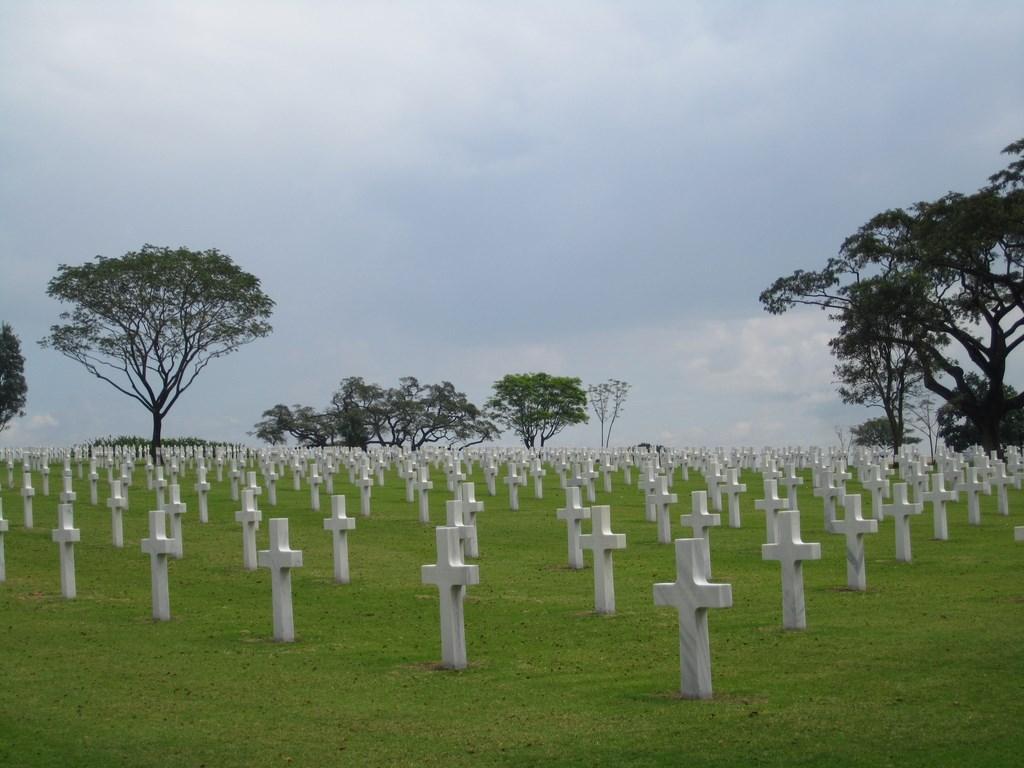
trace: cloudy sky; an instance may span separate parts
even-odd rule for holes
[[[828,322],[816,310],[769,317],[756,297],[776,276],[821,264],[875,212],[978,187],[1006,162],[999,150],[1024,135],[1024,5],[1019,2],[357,2],[11,2],[0,6],[0,315],[21,337],[30,391],[27,414],[0,436],[0,445],[64,444],[106,434],[149,433],[148,413],[76,364],[36,345],[62,309],[44,293],[59,264],[120,255],[145,243],[220,249],[257,277],[277,304],[272,335],[212,364],[170,413],[163,434],[239,440],[275,402],[325,405],[340,379],[354,374],[389,386],[406,374],[427,382],[450,380],[479,404],[504,373],[542,370],[595,383],[614,376],[634,385],[612,442],[743,445],[833,442],[833,425],[859,423],[873,413],[839,404],[832,381]],[[560,445],[598,444],[598,425],[563,432]],[[1024,367],[1017,365],[1009,380],[1021,389]]]

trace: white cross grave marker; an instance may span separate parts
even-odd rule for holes
[[[654,486],[646,499],[647,507],[654,510],[657,523],[657,539],[659,543],[666,544],[672,543],[671,532],[671,524],[669,506],[678,502],[677,494],[668,492],[666,475],[658,475],[654,481]]]
[[[785,466],[785,473],[778,480],[778,485],[786,489],[787,497],[787,510],[798,510],[797,487],[803,484],[804,478],[796,474],[796,467],[795,463],[787,463]]]
[[[571,569],[578,570],[584,567],[582,547],[580,546],[581,526],[582,519],[590,519],[591,510],[581,506],[580,487],[568,486],[565,488],[566,500],[566,506],[556,510],[556,518],[566,521],[568,537],[568,564]]]
[[[200,523],[208,523],[208,495],[210,488],[210,484],[207,480],[207,470],[205,466],[201,465],[197,469],[197,481],[195,485],[195,490],[198,496],[198,518]]]
[[[168,556],[174,552],[176,545],[174,541],[166,536],[166,513],[161,510],[151,510],[149,514],[149,537],[141,541],[141,551],[150,555],[151,567],[152,616],[156,620],[166,621],[170,619],[168,571]]]
[[[350,583],[348,551],[347,532],[356,527],[356,519],[347,517],[345,499],[345,495],[332,495],[331,500],[331,517],[324,519],[323,526],[325,530],[331,531],[332,537],[334,572],[335,583],[346,584]]]
[[[707,618],[708,608],[726,608],[732,606],[731,584],[708,584],[700,540],[683,538],[675,540],[677,577],[675,582],[653,584],[654,605],[675,607],[678,612],[681,695],[686,699],[706,699],[712,696],[711,662]]]
[[[680,515],[680,524],[685,527],[691,527],[695,538],[699,539],[702,543],[701,547],[705,561],[704,572],[707,578],[711,579],[711,564],[709,528],[721,526],[721,516],[717,513],[709,513],[708,508],[708,499],[706,491],[693,491],[691,495],[692,513]]]
[[[778,498],[777,479],[764,479],[764,499],[754,501],[754,508],[765,513],[766,527],[766,542],[773,545],[776,541],[777,519],[778,513],[784,510],[790,510],[787,500]]]
[[[122,484],[120,480],[116,480],[110,483],[110,487],[111,496],[107,501],[107,505],[111,511],[111,519],[112,541],[114,547],[123,548],[124,544],[123,527],[123,513],[126,506],[126,500],[122,495]]]
[[[361,470],[361,475],[357,483],[360,490],[360,512],[363,517],[369,517],[371,513],[370,502],[371,504],[372,489],[374,482],[373,478],[369,474],[369,468],[364,464]]]
[[[52,540],[59,545],[60,569],[61,588],[63,597],[67,599],[74,599],[76,595],[76,582],[74,548],[74,544],[80,541],[80,530],[73,527],[73,504],[67,503],[58,505],[58,527],[51,532]]]
[[[183,551],[182,518],[187,511],[187,505],[180,500],[180,486],[172,483],[169,488],[170,501],[163,507],[171,524],[171,537],[176,541],[176,550],[172,553],[175,559],[182,559]]]
[[[894,483],[893,488],[893,503],[889,505],[883,505],[884,513],[893,517],[895,522],[895,538],[896,560],[900,562],[911,562],[911,541],[909,516],[921,514],[923,510],[923,504],[919,502],[914,503],[907,501],[907,483]]]
[[[971,525],[981,525],[981,518],[979,494],[983,492],[987,494],[991,492],[990,484],[979,477],[978,467],[972,466],[967,468],[967,478],[954,486],[956,491],[966,493],[968,508],[968,520]]]
[[[610,529],[610,507],[606,505],[591,507],[592,533],[580,535],[580,547],[593,551],[594,567],[595,601],[595,613],[610,614],[615,612],[614,572],[612,555],[614,550],[626,549],[626,534],[613,533]]]
[[[780,562],[782,573],[783,601],[783,626],[787,629],[806,629],[806,621],[802,564],[804,560],[821,560],[821,549],[819,543],[806,543],[801,540],[799,511],[779,511],[776,543],[762,544],[762,556],[764,560],[775,560]]]
[[[454,669],[464,669],[467,665],[463,607],[465,590],[468,585],[479,584],[479,567],[475,565],[466,565],[462,559],[459,533],[458,529],[441,526],[436,529],[437,564],[421,566],[421,579],[423,583],[436,585],[439,591],[442,656],[443,667]]]
[[[461,482],[460,487],[460,494],[462,505],[462,515],[464,524],[469,527],[469,534],[466,540],[466,553],[469,557],[478,558],[479,554],[478,534],[476,524],[476,515],[484,510],[484,503],[475,499],[475,484],[471,482]]]
[[[933,511],[933,528],[934,538],[938,540],[948,540],[948,529],[947,512],[945,506],[946,501],[958,501],[958,493],[955,489],[947,491],[944,486],[945,476],[941,471],[931,474],[931,490],[921,494],[922,502],[931,502]]]
[[[747,490],[746,484],[740,483],[738,479],[739,470],[731,467],[727,472],[727,480],[719,486],[721,491],[725,493],[728,497],[728,510],[729,527],[734,528],[741,528],[740,502],[739,495]]]
[[[859,494],[844,496],[843,503],[845,514],[844,520],[835,522],[832,533],[845,534],[846,546],[847,572],[848,588],[852,590],[864,591],[866,586],[865,550],[863,538],[864,534],[873,534],[878,532],[878,521],[871,519],[864,519],[861,515],[861,498]]]
[[[263,515],[260,510],[256,508],[253,493],[246,488],[242,493],[242,510],[235,512],[235,520],[242,525],[243,545],[243,566],[245,570],[254,571],[257,567],[256,533]]]
[[[518,488],[521,483],[518,475],[516,462],[510,461],[507,466],[507,474],[504,481],[508,487],[509,499],[509,506],[512,511],[518,511],[519,507]]]
[[[2,498],[0,498],[0,584],[6,581],[5,546],[5,535],[9,530],[9,522],[3,516],[3,507]]]
[[[269,549],[258,551],[258,566],[270,569],[271,575],[274,640],[281,642],[293,642],[295,638],[293,615],[291,580],[291,569],[303,566],[303,552],[289,548],[288,518],[270,518],[269,523]]]
[[[33,486],[32,488],[31,474],[26,465],[23,469],[21,494],[23,498],[24,527],[28,529],[32,529],[34,521],[32,500],[35,493]]]
[[[429,478],[429,465],[423,464],[417,467],[417,477],[414,482],[414,486],[418,496],[419,504],[419,522],[426,524],[430,522],[429,511],[429,491],[433,489],[433,483]]]

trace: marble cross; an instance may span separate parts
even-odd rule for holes
[[[466,553],[469,557],[478,558],[479,554],[478,534],[476,523],[476,515],[484,510],[484,502],[475,500],[475,484],[471,482],[461,482],[459,486],[459,492],[462,504],[463,524],[469,527],[469,534],[465,541]]]
[[[331,517],[323,519],[323,526],[325,530],[331,531],[332,537],[334,572],[334,579],[336,583],[350,584],[347,532],[356,528],[356,519],[347,517],[345,495],[332,495],[331,500]]]
[[[251,490],[246,489],[241,492],[243,510],[235,511],[235,520],[242,525],[243,547],[243,566],[245,570],[254,571],[257,567],[256,532],[259,527],[262,517],[262,513],[255,505],[254,496]]]
[[[740,502],[740,494],[746,491],[747,488],[745,484],[739,482],[738,478],[739,470],[731,467],[727,472],[727,480],[719,486],[722,492],[726,494],[728,498],[728,513],[729,527],[734,528],[741,528]]]
[[[711,661],[707,619],[708,608],[726,608],[732,606],[731,584],[709,584],[704,567],[705,562],[699,539],[683,539],[675,540],[677,577],[675,582],[653,584],[654,605],[675,607],[678,612],[680,669],[680,688],[682,697],[692,699],[709,699],[712,695]]]
[[[115,480],[110,483],[110,489],[111,497],[108,499],[107,504],[111,511],[112,542],[114,547],[119,548],[123,548],[124,544],[123,527],[123,513],[127,505],[127,500],[122,494],[122,484],[120,480]]]
[[[3,505],[2,498],[0,498],[0,584],[6,581],[5,546],[5,535],[9,530],[9,522],[3,516]]]
[[[787,509],[796,511],[798,509],[797,488],[804,483],[803,477],[799,476],[796,471],[796,467],[795,463],[787,463],[785,466],[785,472],[778,480],[778,485],[786,489],[787,495]]]
[[[313,462],[310,467],[308,483],[310,491],[310,503],[311,509],[315,512],[320,510],[320,486],[323,482],[318,470],[317,462]]]
[[[1007,486],[1015,483],[1015,479],[1006,475],[1006,470],[1005,463],[1001,461],[996,461],[988,478],[988,482],[990,486],[996,489],[997,497],[997,510],[1000,515],[1004,516],[1008,516],[1009,512],[1007,490]]]
[[[208,495],[210,488],[210,484],[207,480],[207,470],[205,466],[201,465],[197,469],[197,481],[195,484],[195,490],[198,495],[198,518],[200,523],[208,523]]]
[[[764,499],[754,501],[754,508],[765,513],[766,527],[766,543],[773,544],[776,540],[777,516],[780,511],[790,509],[787,499],[779,499],[777,492],[777,479],[764,479]]]
[[[819,543],[806,543],[801,540],[799,511],[779,511],[778,516],[778,535],[775,542],[762,545],[762,556],[764,560],[775,560],[780,562],[782,574],[783,602],[783,625],[785,629],[806,629],[806,622],[802,563],[806,560],[821,560],[821,549]]]
[[[566,521],[568,536],[568,564],[571,569],[578,570],[584,567],[582,547],[580,546],[581,526],[582,519],[590,519],[591,512],[590,508],[581,506],[580,487],[568,486],[565,488],[566,500],[566,506],[556,510],[556,518]]]
[[[895,539],[896,561],[901,562],[911,562],[911,540],[909,515],[922,514],[923,506],[922,502],[909,502],[907,498],[908,483],[894,483],[893,488],[893,503],[882,507],[886,516],[893,516],[895,523]]]
[[[612,554],[614,550],[626,549],[626,534],[613,533],[610,529],[610,506],[603,505],[591,507],[592,533],[580,535],[580,547],[592,551],[594,560],[595,612],[603,614],[615,613],[614,571]]]
[[[962,492],[966,495],[968,508],[968,520],[971,525],[981,525],[980,501],[979,494],[983,492],[987,494],[991,493],[991,488],[988,482],[980,477],[978,467],[972,466],[966,468],[967,476],[963,482],[957,483],[954,487],[958,492]]]
[[[289,522],[287,518],[270,518],[269,523],[269,549],[258,551],[258,566],[270,569],[271,576],[274,640],[281,642],[293,642],[295,638],[292,601],[291,570],[303,566],[303,556],[301,551],[291,549],[289,543]]]
[[[363,517],[369,517],[371,513],[371,505],[372,489],[374,482],[373,478],[369,474],[369,468],[364,464],[362,467],[360,478],[356,484],[360,490],[360,512]]]
[[[164,510],[167,514],[171,524],[171,536],[176,543],[176,550],[172,553],[175,559],[182,559],[183,553],[182,518],[187,510],[187,505],[180,500],[180,488],[178,484],[171,484],[169,487],[170,501],[164,506]]]
[[[166,513],[161,510],[151,510],[149,514],[149,537],[141,540],[141,551],[150,555],[151,573],[152,616],[156,620],[166,621],[170,619],[168,567],[168,556],[177,549],[174,540],[166,536]]]
[[[534,497],[538,499],[543,499],[543,479],[546,475],[547,471],[543,466],[540,458],[536,457],[531,461],[531,467],[529,472],[534,481]]]
[[[164,476],[163,466],[159,465],[155,467],[155,475],[154,486],[156,494],[156,505],[158,509],[163,510],[165,501],[164,493],[167,486],[167,482]]]
[[[417,471],[417,476],[414,482],[414,486],[418,496],[419,504],[419,522],[426,524],[430,523],[429,510],[429,492],[433,487],[433,483],[429,478],[429,465],[423,464],[418,466]]]
[[[52,541],[59,544],[61,589],[63,597],[67,599],[74,599],[76,595],[76,582],[74,548],[74,544],[80,541],[80,530],[73,527],[73,505],[69,503],[58,504],[58,527],[51,532]]]
[[[668,492],[667,479],[663,474],[655,477],[653,487],[646,498],[647,507],[654,510],[658,529],[657,538],[659,543],[666,544],[672,543],[669,505],[679,502],[677,494]]]
[[[464,505],[460,497],[459,499],[446,501],[446,527],[450,527],[456,529],[459,535],[461,550],[461,554],[464,560],[468,549],[467,543],[475,532],[472,527],[465,522],[464,515]]]
[[[921,502],[931,502],[933,511],[933,528],[934,538],[938,540],[948,540],[948,529],[947,512],[945,506],[946,501],[958,501],[958,492],[954,490],[946,490],[944,486],[945,476],[941,471],[931,474],[931,490],[921,494]]]
[[[694,537],[702,542],[701,549],[704,559],[704,572],[707,578],[711,578],[711,564],[709,528],[721,526],[721,516],[717,513],[709,513],[707,491],[693,491],[691,495],[692,513],[680,515],[680,524],[685,527],[691,527]]]
[[[866,591],[866,577],[864,535],[878,533],[878,521],[871,519],[864,519],[861,515],[861,498],[859,494],[844,496],[843,503],[845,514],[844,520],[835,522],[832,532],[845,535],[847,567],[847,583],[849,590]]]
[[[33,508],[33,498],[35,494],[35,490],[32,486],[31,474],[26,465],[23,469],[21,494],[23,498],[24,527],[28,529],[33,528],[34,521]]]
[[[831,470],[824,470],[821,479],[821,485],[813,490],[813,495],[822,499],[824,508],[824,525],[825,531],[831,533],[835,532],[833,528],[836,518],[836,501],[842,497],[841,485],[833,482],[833,474]]]
[[[77,495],[73,490],[72,484],[73,480],[70,468],[66,467],[62,477],[63,486],[62,491],[59,497],[60,503],[68,504],[72,503],[77,499]]]
[[[504,480],[508,487],[509,499],[509,506],[512,511],[519,511],[519,506],[518,489],[521,481],[517,473],[517,466],[514,461],[510,461],[507,466],[507,474]]]
[[[871,503],[872,517],[879,520],[885,519],[882,509],[883,498],[890,496],[889,478],[882,476],[881,468],[877,465],[869,465],[866,471],[867,477],[861,481],[861,487],[871,493]]]
[[[421,579],[423,583],[436,585],[439,591],[442,662],[444,667],[452,669],[463,669],[468,665],[466,649],[463,606],[466,586],[479,584],[479,567],[475,565],[466,565],[462,559],[459,531],[455,528],[441,526],[436,529],[437,564],[421,566]]]

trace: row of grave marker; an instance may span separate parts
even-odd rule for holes
[[[710,696],[710,658],[707,645],[706,608],[732,604],[728,585],[707,585],[710,574],[710,550],[706,535],[691,539],[676,539],[678,581],[654,586],[656,604],[675,605],[680,611],[680,637],[683,695]],[[479,582],[479,575],[451,577],[455,573],[471,573],[459,569],[463,548],[471,539],[475,550],[475,524],[465,524],[449,511],[449,525],[438,528],[438,565],[424,567],[424,583],[437,583],[443,594],[447,589],[451,599],[442,598],[442,646],[446,666],[465,666],[464,631],[455,624],[461,624],[461,594],[466,585]],[[243,556],[246,568],[256,568],[256,562],[272,569],[275,637],[284,641],[295,638],[291,617],[290,568],[301,566],[301,554],[288,548],[286,519],[271,520],[271,549],[255,554],[252,488],[243,492],[243,508],[235,517],[253,535],[244,537]],[[762,557],[781,561],[783,568],[784,625],[791,629],[805,627],[800,566],[804,560],[820,558],[820,545],[800,541],[798,511],[772,509],[765,518],[777,518],[780,530],[777,537],[770,521]],[[574,545],[595,550],[595,611],[614,612],[614,583],[611,566],[611,551],[625,547],[625,536],[611,532],[609,507],[595,507],[591,512],[593,533],[580,535],[578,525],[585,516],[576,516],[569,528],[570,567],[582,564],[582,556],[575,558]],[[169,617],[166,577],[166,556],[181,556],[180,512],[185,511],[174,486],[169,510],[150,513],[150,537],[143,542],[143,550],[152,556],[154,617]],[[845,520],[838,521],[828,507],[829,494],[820,494],[825,501],[826,528],[834,533],[846,533],[849,587],[863,589],[863,534],[877,532],[877,522],[860,517],[860,495],[844,495]],[[72,495],[66,483],[60,510],[60,523],[52,536],[61,546],[62,589],[67,595],[69,571],[71,593],[74,589],[72,546],[79,538],[70,521]],[[901,534],[909,514],[919,513],[921,504],[906,501],[906,484],[896,484],[894,504],[880,507],[897,518],[897,558],[909,560],[909,539]],[[667,494],[662,475],[647,498],[659,522],[659,533],[669,503],[675,503],[675,494]],[[683,516],[682,525],[708,516],[706,492],[694,492],[694,515]],[[570,523],[569,510],[579,510],[579,486],[567,486],[567,506],[557,514]],[[481,506],[473,497],[471,482],[460,486],[469,497],[447,504]],[[169,538],[161,529],[165,514],[177,528]],[[735,475],[724,485],[728,494],[737,485]],[[324,521],[325,528],[340,516],[336,513]],[[335,545],[336,579],[339,573],[339,554]],[[458,542],[458,556],[450,545],[453,535]],[[695,612],[693,620],[682,618],[692,608]],[[730,515],[730,521],[738,528],[738,516]],[[709,662],[704,670],[703,657]]]

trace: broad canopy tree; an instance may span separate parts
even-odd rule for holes
[[[24,376],[24,358],[21,351],[20,340],[8,323],[4,322],[0,326],[0,433],[5,430],[13,418],[23,416],[27,393],[27,383]]]
[[[94,261],[79,266],[61,265],[47,287],[48,295],[72,307],[39,343],[80,363],[92,374],[143,405],[152,415],[151,453],[156,461],[165,416],[208,364],[271,332],[269,318],[275,303],[261,290],[259,279],[238,267],[229,257],[215,249],[193,251],[183,247],[175,249],[146,245],[119,258],[96,257]]]
[[[999,427],[1006,415],[1024,408],[1024,393],[1007,398],[1004,387],[1007,359],[1024,340],[1024,139],[1003,150],[1017,159],[989,179],[990,184],[972,195],[949,193],[938,200],[878,214],[844,242],[837,257],[829,259],[823,269],[813,272],[800,270],[777,280],[760,295],[766,311],[779,314],[797,304],[820,305],[841,323],[838,342],[866,352],[882,343],[913,357],[925,388],[956,407],[972,422],[986,451],[1000,448]],[[970,386],[961,359],[973,365],[987,384],[981,393]]]
[[[522,374],[508,374],[493,384],[494,394],[486,404],[496,420],[520,437],[527,448],[543,447],[546,441],[568,426],[589,421],[586,410],[587,397],[579,378],[552,376],[546,373],[526,373]]]

